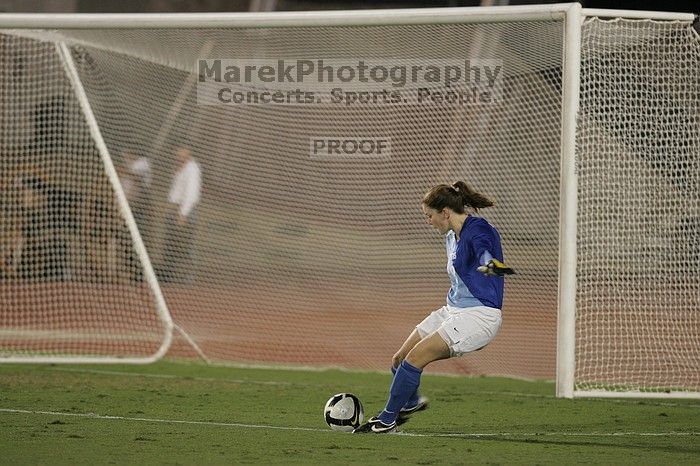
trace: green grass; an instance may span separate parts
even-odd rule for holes
[[[390,380],[389,374],[230,368],[168,361],[146,366],[0,366],[0,463],[5,464],[305,464],[614,464],[657,465],[700,464],[700,400],[564,400],[553,398],[553,384],[497,378],[463,378],[423,375],[422,391],[432,399],[431,409],[416,415],[403,429],[404,435],[354,435],[330,431],[323,422],[322,411],[325,400],[336,392],[351,391],[361,398],[369,416],[382,408]]]

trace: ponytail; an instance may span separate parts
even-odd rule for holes
[[[431,189],[423,198],[423,204],[437,211],[442,211],[446,206],[455,212],[461,214],[465,213],[465,207],[470,207],[477,211],[482,208],[493,206],[494,202],[482,194],[474,190],[463,181],[457,181],[451,186],[444,184],[438,185]]]
[[[475,191],[463,181],[457,181],[451,187],[461,196],[464,206],[469,206],[477,210],[483,208],[489,207],[494,205],[494,202],[482,194]]]

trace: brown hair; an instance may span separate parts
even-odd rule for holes
[[[425,195],[422,201],[424,205],[437,211],[442,211],[446,206],[458,214],[464,213],[464,208],[468,206],[478,211],[481,208],[493,206],[494,202],[485,196],[477,192],[465,183],[461,181],[457,181],[450,186],[446,184],[441,184],[434,187]]]

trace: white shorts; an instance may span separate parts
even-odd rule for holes
[[[445,306],[433,312],[420,323],[416,327],[421,337],[424,338],[437,332],[450,348],[451,356],[458,356],[481,349],[487,345],[495,336],[500,328],[502,320],[500,309],[484,306],[478,306],[467,308],[456,308],[449,306]]]

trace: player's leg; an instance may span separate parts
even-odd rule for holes
[[[451,357],[456,357],[482,349],[490,343],[498,332],[502,322],[500,309],[480,306],[461,311],[452,312],[449,316],[432,335],[419,342],[406,356],[402,364],[417,373],[417,380],[416,391],[420,381],[420,374],[425,366],[434,361]],[[395,407],[390,396],[386,409],[378,416],[384,422],[391,419]],[[407,421],[406,417],[399,411],[397,418],[399,424]],[[401,398],[397,397],[397,402],[401,402]],[[391,395],[394,395],[393,384]],[[395,382],[399,375],[398,370]],[[397,393],[402,392],[398,388]]]
[[[404,360],[400,363],[390,389],[390,396],[385,408],[378,417],[383,422],[388,424],[396,422],[401,409],[406,406],[409,400],[417,391],[420,384],[420,379],[423,369],[431,362],[451,357],[450,349],[441,336],[436,332],[416,344],[409,352]]]
[[[395,354],[392,359],[392,373],[396,370],[409,352],[420,342],[422,338],[419,332],[418,328],[415,328],[407,338],[400,348]]]
[[[365,424],[354,431],[359,433],[366,432],[382,433],[395,431],[401,408],[405,406],[410,397],[416,392],[420,384],[420,379],[423,368],[433,361],[449,358],[451,354],[450,349],[438,333],[433,333],[416,344],[409,352],[404,360],[400,363],[393,380],[388,401],[383,411],[377,416],[372,418]]]
[[[395,376],[400,365],[410,351],[424,338],[430,335],[441,327],[444,322],[451,317],[451,314],[445,305],[430,314],[422,321],[414,329],[394,356],[392,360],[392,374]],[[405,422],[410,414],[425,409],[428,403],[428,399],[421,396],[417,390],[409,398],[405,406],[401,408],[401,413],[405,415],[400,421]]]
[[[405,378],[406,374],[406,369],[402,370],[407,355],[423,342],[423,338],[431,337],[434,333],[450,316],[449,309],[445,306],[428,315],[422,322],[417,325],[394,356],[392,360],[392,372],[394,376],[391,387],[398,387],[402,382],[397,382],[396,377],[399,376],[400,380]],[[389,432],[395,429],[397,423],[393,420],[386,426],[374,416],[366,423],[354,431],[359,432]],[[398,408],[399,412],[408,402],[418,403],[421,401],[417,391],[418,384],[405,398],[404,405]],[[409,408],[415,406],[409,404]]]
[[[392,359],[392,368],[391,366],[392,375],[395,376],[399,366],[409,352],[423,339],[417,327],[415,328],[407,338],[399,350],[395,354]],[[411,396],[401,411],[408,413],[412,413],[427,408],[427,398],[423,397],[416,391]]]
[[[440,318],[440,325],[435,331],[419,342],[408,352],[398,368],[390,390],[390,396],[385,408],[377,417],[370,419],[368,423],[358,428],[358,432],[390,432],[395,430],[401,409],[412,392],[418,388],[422,371],[430,362],[476,351],[486,346],[496,335],[501,325],[501,310],[482,306],[462,310],[462,312],[449,312],[444,319]],[[437,315],[440,311],[435,311],[424,323]],[[422,329],[423,322],[417,329]]]
[[[407,355],[404,362],[422,370],[430,363],[438,360],[450,358],[452,354],[448,345],[439,333],[436,332],[421,340]]]

